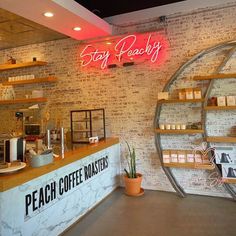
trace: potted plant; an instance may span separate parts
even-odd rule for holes
[[[142,176],[141,174],[136,172],[136,154],[134,146],[131,150],[131,148],[127,141],[126,142],[128,149],[128,153],[126,156],[127,161],[128,165],[128,171],[126,168],[124,169],[125,173],[124,178],[125,188],[125,192],[127,195],[134,196],[139,196],[143,194],[144,192],[142,188],[141,189]]]

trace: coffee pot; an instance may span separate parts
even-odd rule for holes
[[[222,152],[221,157],[220,163],[232,163],[232,161],[229,155],[230,154],[223,153]]]
[[[235,169],[231,167],[229,167],[228,170],[227,177],[230,178],[236,178],[236,174],[234,173],[236,173],[236,169]]]

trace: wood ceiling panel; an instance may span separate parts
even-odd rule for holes
[[[0,50],[22,46],[32,44],[44,42],[54,40],[66,38],[68,37],[55,31],[31,21],[0,8]]]

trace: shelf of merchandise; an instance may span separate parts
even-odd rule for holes
[[[195,76],[194,75],[193,80],[206,80],[221,79],[227,79],[236,78],[236,74],[234,73],[230,74],[218,73],[220,74],[215,74],[204,76]]]
[[[217,136],[213,137],[215,136],[208,136],[206,139],[207,142],[218,143],[236,143],[236,137],[219,136]]]
[[[158,155],[161,160],[161,164],[164,171],[172,186],[175,190],[181,197],[185,197],[187,194],[179,182],[176,178],[170,167],[183,168],[187,168],[187,165],[184,163],[168,163],[170,164],[163,163],[163,151],[162,140],[161,135],[166,134],[184,134],[189,135],[198,133],[202,135],[202,139],[207,141],[209,147],[209,142],[236,143],[236,137],[208,137],[207,128],[207,117],[208,111],[213,110],[234,110],[236,106],[230,107],[208,107],[207,105],[215,80],[222,79],[236,79],[236,73],[227,74],[221,73],[221,72],[226,64],[235,53],[236,49],[236,42],[232,42],[228,43],[224,43],[204,50],[200,52],[185,63],[172,75],[170,79],[164,87],[162,92],[166,92],[171,91],[170,88],[176,81],[179,77],[185,70],[192,63],[196,61],[203,56],[208,54],[216,50],[221,50],[227,47],[227,53],[225,53],[220,64],[215,70],[215,74],[208,75],[204,76],[195,76],[191,78],[191,80],[198,81],[205,81],[209,83],[202,86],[207,88],[204,92],[204,98],[202,102],[201,116],[202,130],[161,130],[159,129],[162,105],[166,103],[170,103],[189,102],[189,105],[191,101],[167,100],[162,100],[157,102],[157,103],[154,121],[155,139],[155,144],[157,149]],[[236,191],[227,183],[229,182],[224,182],[224,186],[225,188],[236,202]],[[215,170],[221,177],[222,175],[220,168],[215,164]],[[214,169],[210,164],[205,167],[209,170]],[[189,165],[189,168],[194,167],[194,166]]]
[[[161,134],[181,134],[179,135],[184,134],[200,134],[204,133],[204,130],[191,129],[179,130],[167,130],[159,129],[155,129],[155,132]]]
[[[47,102],[47,98],[41,97],[42,98],[38,98],[22,99],[6,100],[0,100],[0,104],[10,105],[13,104],[17,104],[32,103],[40,103]]]
[[[13,69],[22,68],[29,67],[38,66],[42,66],[47,64],[47,62],[41,61],[33,61],[31,62],[18,63],[14,64],[1,64],[0,67],[0,71],[10,70]]]
[[[52,83],[57,81],[57,78],[55,77],[47,77],[43,78],[38,78],[27,80],[11,81],[7,81],[2,83],[2,85],[7,86],[11,85],[14,86],[28,84],[43,83]]]
[[[200,99],[182,99],[184,100],[180,99],[182,100],[178,99],[174,99],[162,100],[158,100],[157,102],[158,104],[173,103],[197,103],[204,102],[204,98]]]
[[[236,106],[208,106],[204,107],[204,109],[209,111],[212,110],[235,110],[236,108]]]
[[[173,163],[164,163],[163,165],[166,167],[176,168],[180,168],[197,169],[212,170],[216,167],[215,166],[214,164],[210,164],[209,162],[209,164],[197,163],[175,163],[171,162]]]

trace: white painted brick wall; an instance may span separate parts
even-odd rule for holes
[[[44,67],[35,67],[1,72],[1,77],[13,76],[33,73],[38,77],[44,77],[48,75],[54,75],[60,79],[56,84],[27,85],[16,88],[17,96],[22,96],[33,89],[43,88],[49,103],[42,105],[42,118],[48,110],[53,120],[61,118],[66,129],[70,128],[69,117],[69,111],[74,109],[95,108],[104,107],[106,111],[108,134],[120,136],[122,143],[122,158],[124,158],[124,144],[123,139],[127,139],[137,149],[138,163],[138,171],[144,174],[143,188],[173,191],[161,168],[154,143],[153,122],[158,92],[162,90],[165,84],[180,66],[198,52],[204,49],[220,43],[235,40],[236,30],[235,23],[236,7],[211,9],[210,8],[189,14],[168,16],[165,26],[165,32],[170,44],[170,57],[161,68],[153,68],[147,62],[129,67],[118,67],[105,72],[98,69],[83,70],[80,66],[79,51],[81,47],[79,42],[69,39],[54,41],[0,51],[0,63],[4,63],[9,54],[15,57],[18,61],[31,61],[33,57],[50,62]],[[192,170],[175,170],[176,177],[189,192],[211,195],[223,196],[227,195],[222,187],[210,187],[208,182],[204,180],[208,177],[208,172]],[[213,73],[222,58],[222,52],[213,54],[198,61],[186,69],[179,79],[173,86],[173,88],[200,84],[187,80],[194,75]],[[2,132],[15,129],[14,111],[25,106],[0,106],[0,128]],[[216,128],[211,128],[212,119],[217,116],[209,114],[209,121],[210,132],[217,134],[230,125],[235,123],[235,112],[222,115],[218,118]],[[157,22],[117,28],[116,33],[152,31],[164,27]],[[179,121],[198,120],[198,111],[194,109],[193,112],[184,113],[175,106],[170,105],[177,115],[173,118],[170,111],[166,110],[165,113],[171,121],[175,119]],[[176,138],[172,136],[163,139],[163,145],[177,147],[181,145],[186,148],[193,143],[194,139],[191,135],[189,145],[187,137]],[[235,94],[235,82],[228,81],[224,84],[216,85],[215,94],[226,93]],[[226,70],[228,72],[236,72],[236,56],[235,54]],[[186,105],[181,105],[184,111]]]

